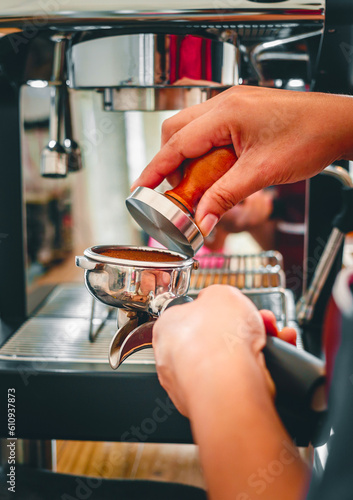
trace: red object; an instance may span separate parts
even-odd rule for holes
[[[264,324],[266,332],[268,336],[278,337],[278,329],[276,323],[276,319],[274,315],[271,311],[267,310],[261,310],[261,314]]]
[[[289,327],[285,327],[281,332],[279,332],[275,316],[272,311],[266,310],[261,310],[260,313],[262,317],[267,335],[274,337],[278,337],[283,340],[296,347],[296,333],[294,329]]]
[[[341,314],[333,298],[331,296],[326,312],[323,330],[323,337],[326,360],[327,382],[327,390],[329,390],[332,381],[334,364],[341,340],[341,335],[342,319]]]
[[[205,80],[212,81],[212,71],[211,40],[206,39],[189,35],[182,37],[171,35],[170,44],[170,85],[183,78],[189,78],[195,80]]]

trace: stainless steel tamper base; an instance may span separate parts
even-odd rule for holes
[[[40,170],[43,177],[59,178],[66,177],[68,172],[68,154],[64,148],[60,145],[54,141],[50,141],[47,147],[42,151],[40,163]]]
[[[134,191],[126,200],[126,206],[132,216],[136,221],[150,236],[169,249],[178,251],[188,256],[192,257],[201,247],[204,241],[202,233],[190,215],[167,197],[149,188],[143,187],[138,187]]]

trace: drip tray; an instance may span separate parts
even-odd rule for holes
[[[104,365],[109,368],[108,357],[109,346],[116,329],[116,321],[108,318],[94,343],[90,342],[88,336],[91,298],[84,286],[75,283],[56,287],[37,314],[24,323],[0,349],[0,360],[29,361],[49,363],[74,363]],[[259,309],[271,309],[275,315],[280,328],[286,325],[298,328],[295,319],[295,306],[293,296],[288,290],[278,289],[267,290],[249,290],[245,293]],[[145,349],[134,354],[125,361],[124,365],[155,365],[153,349]],[[99,303],[97,309],[97,316],[93,321],[93,325],[101,323],[101,318],[105,316],[107,308]],[[298,334],[298,347],[302,347],[300,336]],[[191,296],[196,297],[197,293],[193,292]]]
[[[92,306],[92,302],[95,301],[94,317],[102,319],[107,316],[108,307],[94,299],[82,284],[69,283],[62,286],[57,286],[49,296],[36,315],[38,317],[49,317],[54,318],[59,317],[78,318],[89,319],[90,317]]]
[[[27,321],[10,339],[0,350],[0,359],[6,359],[48,362],[90,363],[108,364],[108,354],[110,342],[116,330],[116,322],[111,320],[106,323],[95,342],[91,343],[88,338],[89,321],[76,318],[50,318],[34,317]],[[154,364],[153,349],[148,349],[137,353],[124,363]]]

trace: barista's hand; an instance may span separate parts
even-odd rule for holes
[[[244,231],[248,231],[266,222],[270,217],[273,210],[273,194],[267,190],[261,190],[246,198],[245,200],[226,212],[218,224],[229,233],[236,233]]]
[[[194,302],[169,309],[157,320],[153,332],[153,343],[159,380],[179,410],[185,415],[190,415],[190,402],[197,398],[195,394],[204,383],[207,391],[210,373],[214,382],[222,384],[221,380],[234,378],[240,384],[242,376],[252,376],[254,367],[262,382],[262,389],[270,400],[274,394],[274,385],[265,364],[262,350],[266,341],[266,332],[295,344],[296,332],[290,328],[283,329],[283,334],[277,330],[275,315],[269,311],[258,311],[252,302],[234,287],[223,285],[213,285],[203,290]]]
[[[153,188],[176,170],[185,158],[199,157],[214,147],[233,144],[238,160],[205,194],[199,202],[195,217],[203,233],[207,235],[220,217],[229,209],[253,193],[267,186],[286,183],[291,183],[311,177],[339,158],[353,159],[353,99],[350,97],[239,86],[230,89],[204,103],[186,109],[164,122],[162,136],[162,148],[134,183],[133,188],[141,185]]]
[[[199,452],[209,498],[227,500],[255,498],[260,494],[262,500],[298,500],[303,497],[307,477],[303,463],[279,417],[274,404],[274,384],[266,368],[262,351],[266,341],[265,326],[273,334],[277,333],[273,314],[267,310],[260,314],[250,300],[233,287],[222,285],[215,285],[204,289],[193,303],[177,306],[164,312],[155,324],[153,332],[153,343],[159,380],[179,410],[190,419],[194,440],[199,446]],[[286,463],[280,476],[263,482],[266,486],[259,491],[257,479],[262,471],[267,472],[268,465],[278,461],[282,456]]]

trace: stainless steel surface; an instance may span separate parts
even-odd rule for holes
[[[139,87],[146,88],[172,85],[177,87],[192,86],[192,81],[188,84],[181,81],[186,75],[178,65],[179,59],[183,59],[183,64],[187,66],[193,65],[195,71],[200,63],[200,75],[199,80],[203,80],[202,84],[195,82],[197,86],[205,87],[230,86],[238,83],[236,52],[236,48],[233,44],[205,38],[199,36],[140,33],[105,37],[86,41],[72,45],[68,53],[70,86],[77,89],[84,88],[117,87]],[[183,42],[189,40],[194,41],[193,52],[188,45],[183,50]],[[212,69],[213,80],[209,78]],[[95,71],[90,70],[94,63]],[[208,62],[211,68],[205,68]],[[171,55],[171,44],[174,48]],[[202,58],[206,59],[201,66]],[[107,61],[111,63],[107,68]],[[85,63],[90,60],[90,64]]]
[[[92,296],[88,295],[84,287],[79,287],[75,284],[66,284],[65,287],[57,286],[53,291],[37,313],[37,317],[43,317],[76,318],[89,319],[87,335],[90,341],[94,342],[104,326],[109,319],[114,319],[115,310],[95,300]]]
[[[145,110],[176,110],[200,103],[231,86],[246,82],[256,82],[262,85],[285,87],[295,80],[302,80],[304,87],[311,84],[312,69],[316,64],[311,42],[311,53],[306,44],[313,37],[317,37],[317,54],[323,32],[323,25],[312,25],[310,29],[303,26],[281,30],[279,25],[268,29],[267,25],[241,24],[223,28],[222,34],[217,34],[208,25],[202,25],[202,36],[189,34],[135,33],[84,39],[72,44],[68,54],[69,68],[69,85],[76,89],[104,89],[103,99],[104,109],[108,111]],[[96,71],[90,70],[93,62]],[[284,59],[287,67],[282,68]]]
[[[82,159],[81,150],[79,144],[73,139],[72,124],[72,119],[70,105],[69,93],[65,83],[63,87],[63,100],[64,130],[64,137],[63,144],[67,154],[68,154],[68,172],[76,172],[82,170]]]
[[[106,20],[115,21],[152,21],[156,22],[169,20],[190,21],[204,21],[215,18],[219,21],[241,19],[248,15],[256,16],[263,21],[268,19],[309,20],[320,20],[324,16],[325,8],[325,0],[319,0],[314,3],[310,0],[288,0],[263,2],[250,0],[230,0],[216,3],[212,0],[172,0],[167,3],[162,0],[149,1],[147,9],[145,0],[120,1],[118,6],[114,0],[108,0],[102,3],[97,0],[91,0],[84,3],[78,0],[71,1],[69,6],[65,1],[52,3],[44,6],[40,0],[28,0],[24,3],[19,0],[3,0],[1,12],[3,23],[8,19],[17,24],[34,19],[43,23],[43,16],[50,22],[67,23],[77,23],[89,21],[90,25]]]
[[[88,333],[90,327],[96,328],[100,326],[109,308],[95,300],[96,305],[95,315],[91,323],[91,300],[94,300],[88,293],[84,285],[80,284],[69,283],[64,285],[57,286],[34,317],[25,322],[17,332],[0,349],[0,359],[17,362],[24,361],[28,363],[23,369],[34,373],[39,363],[50,364],[59,363],[63,366],[68,363],[82,365],[89,364],[106,369],[108,365],[108,354],[111,341],[116,332],[116,319],[110,319],[106,321],[94,343],[89,340]],[[126,362],[132,364],[154,364],[153,352],[150,350],[132,357]]]
[[[339,229],[333,228],[322,255],[317,266],[312,282],[307,290],[299,300],[297,306],[297,316],[299,324],[302,325],[308,322],[312,319],[314,312],[314,308],[331,270],[332,265],[340,248],[345,236]]]
[[[36,314],[36,316],[40,318],[44,317],[49,318],[75,318],[88,320],[91,316],[91,307],[93,298],[88,294],[86,289],[82,284],[68,283],[63,286],[58,286],[54,289]],[[96,306],[95,307],[94,321],[101,321],[107,314],[108,307],[99,302],[95,301]]]
[[[199,263],[199,268],[192,273],[190,285],[190,292],[196,292],[212,284],[226,284],[234,286],[243,290],[248,290],[262,288],[262,289],[285,288],[285,275],[282,268],[283,264],[283,258],[279,252],[271,251],[256,254],[238,255],[211,254],[198,257]]]
[[[216,87],[198,86],[194,85],[190,86],[175,86],[155,87],[141,88],[143,87],[121,88],[113,89],[109,88],[104,90],[103,105],[105,111],[129,111],[133,110],[150,111],[178,110],[204,102],[208,99],[217,95],[229,87]]]
[[[237,49],[234,44],[234,36],[229,38],[231,43],[209,39],[199,36],[140,33],[104,37],[73,44],[68,53],[68,75],[69,85],[76,89],[104,88],[104,110],[155,110],[178,109],[199,103],[231,86],[239,84]],[[95,70],[91,71],[93,63]]]
[[[55,39],[53,65],[53,73],[51,81],[52,86],[50,95],[49,142],[42,152],[40,163],[40,169],[42,177],[48,177],[59,178],[66,177],[68,170],[68,155],[66,150],[61,142],[61,133],[63,110],[63,101],[64,91],[63,87],[65,54],[66,44],[66,39],[60,36]]]
[[[258,1],[252,0],[230,0],[226,2],[204,2],[200,0],[164,3],[160,1],[146,3],[141,1],[115,3],[111,0],[103,3],[92,1],[83,5],[77,1],[72,4],[53,2],[44,6],[40,0],[25,2],[5,0],[0,16],[0,26],[19,33],[14,48],[28,42],[28,50],[38,56],[38,45],[33,49],[32,42],[36,37],[48,41],[55,37],[67,37],[69,44],[67,55],[69,77],[66,82],[73,87],[102,91],[104,110],[154,110],[179,109],[204,101],[228,86],[243,83],[285,88],[290,80],[301,79],[305,85],[311,86],[319,53],[325,18],[325,0],[319,0],[314,3],[309,0]],[[43,80],[43,69],[31,62],[22,73],[32,80]],[[191,51],[183,48],[183,41],[191,37],[202,41],[196,54],[196,45]],[[286,65],[274,63],[283,52],[286,47]],[[54,154],[47,172],[55,172],[54,164],[60,160]],[[309,39],[314,31],[318,33],[316,45]],[[26,35],[29,26],[31,37],[20,34],[21,29]],[[42,53],[47,54],[48,45]],[[287,51],[288,40],[292,41]],[[58,175],[63,175],[61,166]]]
[[[93,296],[91,299],[91,311],[89,325],[89,333],[88,331],[90,343],[91,342],[95,342],[99,334],[105,325],[108,320],[113,316],[114,308],[110,307],[106,308],[107,309],[106,314],[99,324],[98,325],[94,325],[95,321],[95,310],[98,303],[98,300],[97,302]]]
[[[66,177],[68,170],[68,156],[66,151],[57,141],[51,140],[43,151],[41,157],[40,169],[42,177],[46,177],[59,178]],[[58,89],[51,89],[56,93]]]
[[[334,227],[330,235],[315,271],[311,284],[300,299],[298,300],[296,309],[298,322],[301,325],[308,323],[312,318],[314,313],[314,309],[319,297],[328,277],[338,252],[344,240],[345,236],[340,230]],[[353,188],[353,182],[348,172],[344,168],[333,166],[328,166],[323,172],[323,174],[339,179],[343,186]]]
[[[121,348],[124,342],[131,332],[135,330],[139,324],[139,316],[135,313],[125,324],[121,326],[112,339],[109,348],[109,352],[108,357],[110,365],[113,369],[117,369],[120,364],[120,356]]]
[[[67,84],[73,88],[98,90],[102,92],[104,110],[156,110],[179,109],[202,102],[228,87],[240,83],[255,84],[285,88],[291,80],[302,80],[305,85],[311,86],[318,58],[325,17],[325,0],[320,0],[314,4],[308,0],[275,2],[239,1],[233,0],[223,5],[216,5],[212,2],[187,2],[183,5],[168,3],[168,9],[161,3],[154,9],[142,2],[135,2],[125,9],[120,2],[118,7],[109,2],[98,6],[93,2],[69,10],[53,5],[34,9],[30,5],[2,8],[0,25],[17,30],[32,24],[36,35],[43,40],[66,36],[70,42],[67,52],[68,73]],[[25,68],[29,80],[43,79],[43,72],[34,66]],[[190,51],[187,41],[191,38],[201,41],[199,45],[195,43]],[[317,44],[310,39],[317,32]],[[284,58],[287,64],[280,64]]]
[[[267,41],[257,45],[249,51],[253,67],[259,76],[259,81],[265,84],[268,79],[266,75],[267,68],[269,63],[277,61],[282,65],[284,60],[289,66],[292,62],[297,65],[300,62],[307,66],[310,62],[309,54],[306,52],[302,52],[294,45],[317,36],[319,41],[322,34],[322,29],[316,30],[311,32],[307,32],[293,35],[286,38]],[[287,52],[278,52],[278,50],[285,47],[287,48]],[[299,76],[294,72],[292,72],[292,80]],[[303,79],[304,91],[306,81]],[[289,47],[291,47],[292,52],[289,52]]]
[[[119,259],[105,256],[98,253],[108,249],[122,250],[134,248],[142,251],[164,253],[166,251],[145,247],[102,246],[86,249],[83,257],[76,257],[76,265],[85,269],[85,282],[88,290],[96,298],[107,305],[134,311],[158,315],[165,302],[172,298],[185,294],[188,290],[191,271],[195,264],[194,260],[173,252],[177,256],[182,257],[182,260],[171,262],[150,262]]]
[[[160,193],[145,187],[139,187],[126,199],[126,205],[131,215],[136,221],[147,233],[166,247],[180,252],[191,257],[199,250],[203,244],[203,236],[197,225],[189,214],[170,199]]]
[[[348,171],[342,167],[336,166],[331,165],[331,166],[325,168],[322,172],[322,174],[328,176],[333,177],[337,179],[339,179],[343,186],[349,187],[353,187],[353,182],[351,177]]]
[[[111,340],[116,331],[116,321],[108,321],[95,342],[91,343],[88,338],[87,332],[89,327],[89,320],[77,318],[57,318],[35,317],[28,320],[9,340],[5,345],[0,348],[0,360],[25,361],[30,362],[28,369],[35,371],[37,363],[62,363],[63,367],[67,363],[108,365],[108,353]],[[127,360],[131,363],[150,364],[154,363],[153,353],[146,353]]]
[[[132,319],[123,327],[119,329],[119,330],[112,340],[109,351],[109,362],[112,369],[116,369],[130,356],[144,349],[152,348],[152,331],[155,320],[138,323],[138,317]]]

